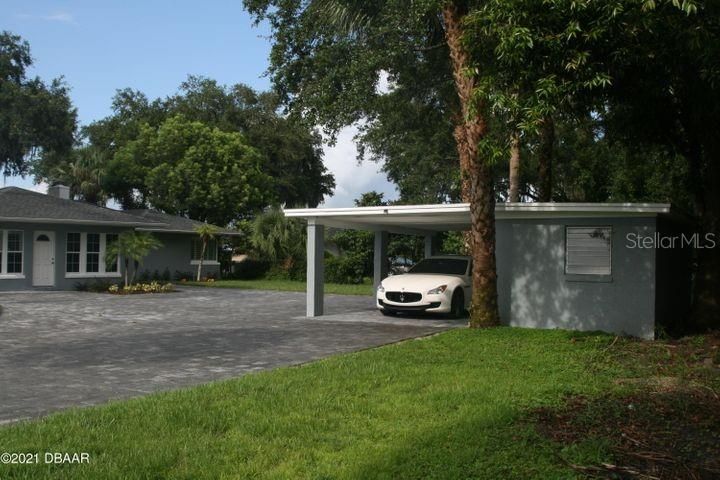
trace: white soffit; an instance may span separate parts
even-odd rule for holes
[[[372,207],[287,209],[283,211],[287,217],[304,218],[315,223],[331,227],[370,230],[384,230],[397,233],[410,233],[421,234],[428,231],[468,230],[470,223],[470,213],[469,204],[440,204],[438,205],[407,205]],[[670,213],[670,204],[650,203],[497,203],[496,208],[496,220],[511,219],[587,218],[650,217]]]

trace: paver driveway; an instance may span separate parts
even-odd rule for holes
[[[83,406],[226,378],[273,367],[305,362],[341,352],[347,352],[429,334],[459,324],[437,320],[388,320],[372,309],[372,301],[369,297],[326,296],[326,310],[330,315],[316,319],[303,318],[305,293],[196,288],[185,288],[179,292],[161,295],[116,296],[78,292],[44,292],[0,293],[0,304],[5,308],[0,317],[0,423],[36,416],[72,406]]]

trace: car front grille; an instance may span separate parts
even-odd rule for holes
[[[398,303],[410,303],[417,302],[422,300],[422,294],[413,292],[386,292],[385,296],[387,300]]]

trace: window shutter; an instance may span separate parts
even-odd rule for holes
[[[611,275],[611,259],[612,231],[611,227],[566,227],[566,263],[565,274],[594,275]]]

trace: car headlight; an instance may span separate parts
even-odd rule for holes
[[[377,292],[380,293],[384,293],[385,291],[384,285],[380,284],[377,289]]]
[[[441,285],[427,292],[428,295],[432,295],[439,294],[443,293],[447,288],[447,285]]]

